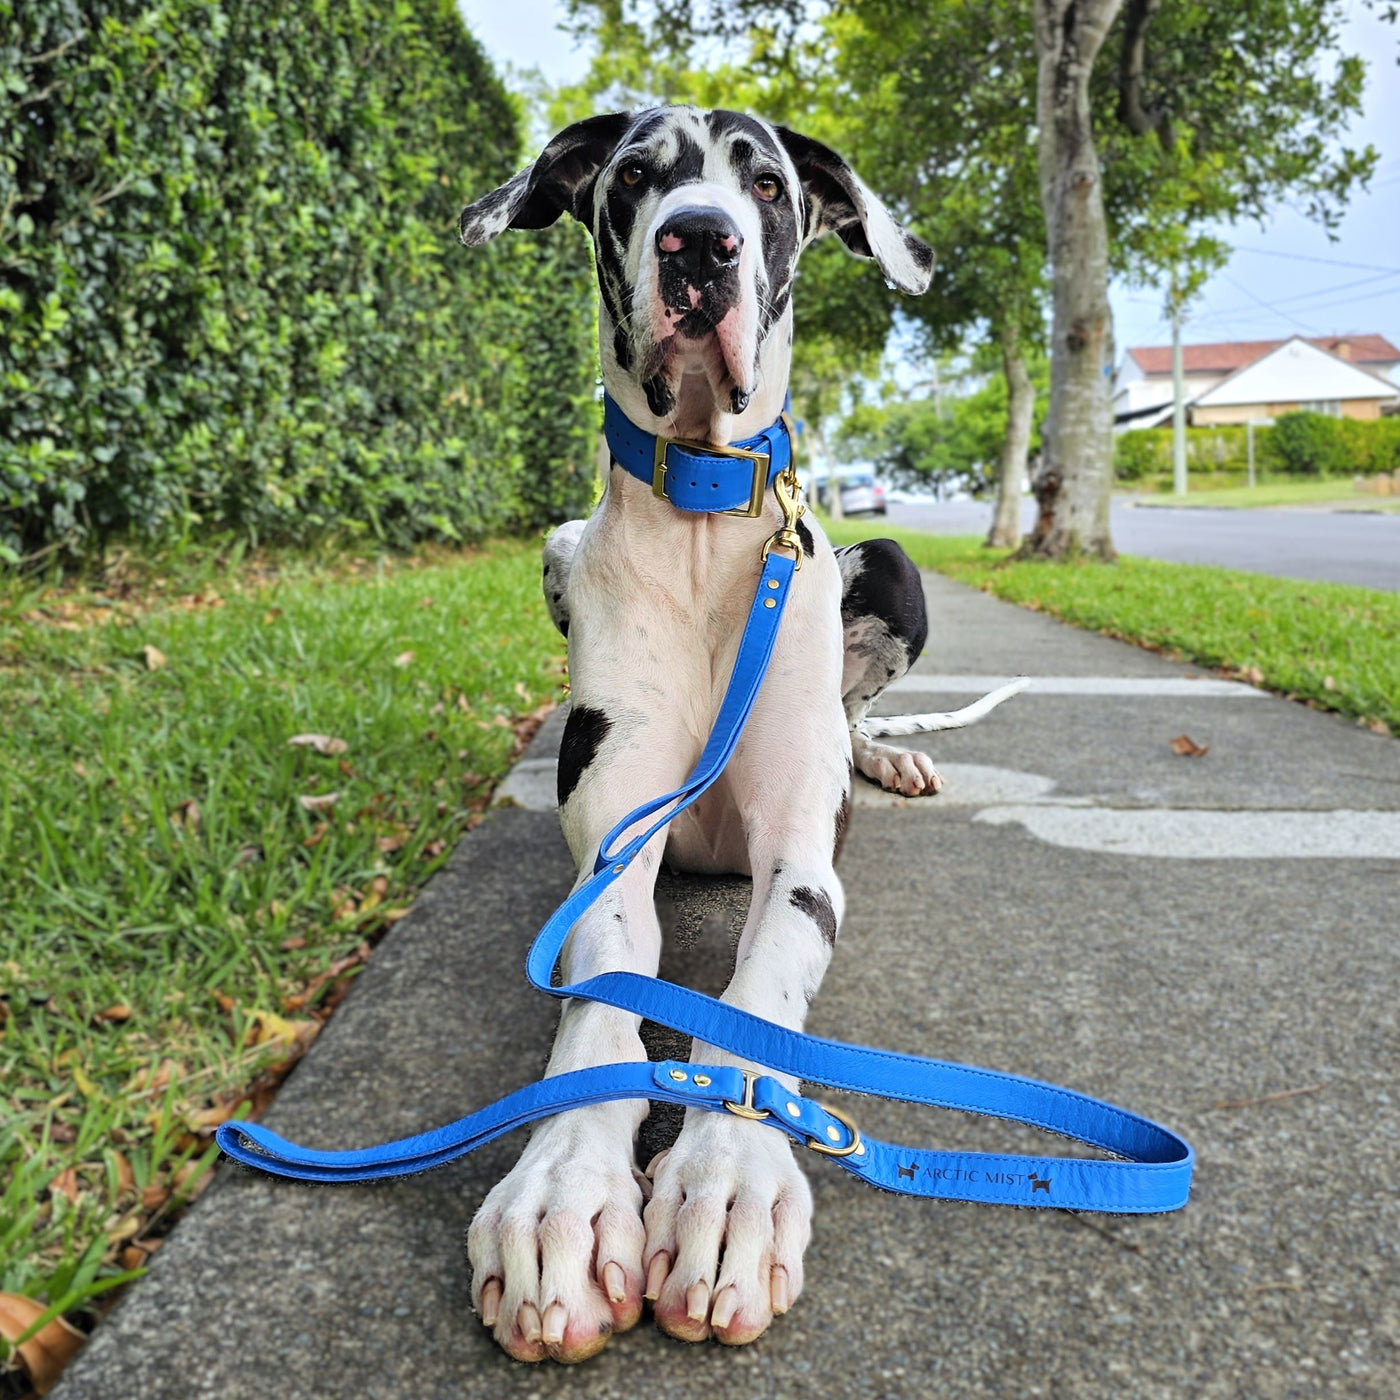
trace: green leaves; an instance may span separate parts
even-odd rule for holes
[[[280,13],[252,0],[163,0],[138,12],[116,0],[34,0],[18,9],[18,43],[0,50],[0,542],[10,559],[54,546],[83,551],[121,533],[168,541],[194,532],[231,531],[251,540],[299,540],[327,530],[367,532],[395,544],[425,537],[463,538],[566,518],[589,501],[595,419],[587,246],[576,230],[555,228],[468,254],[455,238],[459,207],[517,167],[516,111],[450,0],[318,2]]]

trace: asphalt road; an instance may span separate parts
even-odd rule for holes
[[[1236,510],[1201,508],[1137,507],[1126,501],[1115,501],[1112,510],[1112,538],[1120,552],[1171,561],[1219,565],[1289,578],[1316,579],[1400,591],[1400,513],[1388,514],[1295,509],[1277,510]],[[990,523],[992,503],[962,502],[938,505],[894,505],[887,518],[891,526],[945,533],[985,533]],[[1034,507],[1028,500],[1022,514],[1027,530],[1034,521]]]
[[[848,905],[834,960],[808,1022],[814,1033],[1044,1077],[1124,1104],[1182,1131],[1199,1153],[1191,1203],[1176,1215],[1124,1218],[915,1200],[876,1193],[805,1153],[817,1215],[802,1299],[753,1347],[684,1346],[644,1322],[578,1369],[509,1362],[471,1315],[461,1236],[476,1206],[522,1146],[519,1131],[450,1166],[388,1186],[303,1187],[224,1168],[57,1387],[54,1400],[582,1400],[927,1400],[1394,1400],[1400,1368],[1400,1098],[1394,1081],[1400,1040],[1400,744],[1349,723],[992,599],[944,579],[928,578],[932,643],[889,709],[947,708],[965,702],[971,677],[1030,673],[1033,687],[974,728],[924,739],[949,781],[940,798],[899,803],[862,783],[840,867]],[[350,1147],[438,1125],[536,1077],[558,1012],[520,973],[526,943],[573,879],[547,780],[563,723],[553,715],[527,756],[538,776],[471,834],[390,935],[268,1113],[269,1126],[313,1146]],[[715,993],[724,981],[748,896],[744,881],[664,877],[657,894],[667,938],[661,975]],[[1073,1153],[1072,1145],[1006,1124],[847,1096],[843,1104],[873,1136],[958,1148]],[[641,1162],[676,1128],[657,1112],[644,1127]],[[1169,741],[1184,731],[1210,750],[1198,759],[1176,757]]]

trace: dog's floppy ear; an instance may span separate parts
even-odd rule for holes
[[[931,282],[934,256],[930,246],[896,222],[885,207],[839,154],[817,141],[779,125],[778,136],[795,165],[809,205],[810,238],[834,230],[854,255],[875,260],[887,280],[906,293],[924,293]]]
[[[551,140],[537,159],[505,184],[466,207],[459,218],[460,240],[469,246],[482,245],[508,228],[537,229],[551,225],[566,211],[587,223],[587,197],[598,172],[614,152],[633,119],[630,111],[595,116],[569,126]]]

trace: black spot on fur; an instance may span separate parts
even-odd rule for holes
[[[644,382],[642,386],[650,410],[656,417],[665,417],[674,406],[675,401],[673,393],[663,378],[657,375]]]
[[[925,596],[917,568],[897,543],[888,539],[862,541],[842,554],[859,554],[861,568],[846,579],[841,606],[843,624],[847,624],[862,617],[873,616],[884,622],[892,635],[904,645],[911,665],[921,652],[927,637],[928,624]]]
[[[825,892],[804,886],[793,890],[790,896],[791,905],[807,915],[817,926],[825,942],[830,946],[834,946],[837,933],[837,922],[832,903]]]
[[[800,517],[795,528],[801,542],[803,553],[810,559],[814,554],[814,539],[810,529]]]
[[[610,730],[612,721],[601,710],[583,705],[576,705],[570,710],[561,744],[558,765],[557,794],[560,807],[566,803],[585,771],[593,761],[600,746]]]

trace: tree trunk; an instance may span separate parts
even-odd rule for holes
[[[1038,162],[1053,288],[1050,406],[1044,430],[1043,458],[1034,484],[1039,510],[1034,532],[1021,550],[1026,557],[1057,558],[1081,552],[1109,560],[1115,556],[1110,536],[1109,508],[1112,479],[1112,423],[1108,373],[1113,355],[1111,314],[1108,301],[1108,251],[1100,169],[1091,124],[1089,90],[1094,61],[1123,0],[1036,0]]]
[[[827,510],[829,518],[836,523],[844,519],[834,457],[825,434],[820,428],[814,426],[810,429],[815,442],[819,449],[826,468],[826,480],[828,489]],[[814,470],[811,477],[814,499],[816,494],[817,477]]]
[[[1007,421],[1000,459],[997,503],[992,526],[986,542],[987,547],[1014,548],[1021,542],[1021,500],[1025,478],[1034,402],[1034,393],[1017,331],[1007,328],[1001,334],[1004,373],[1008,391]]]

